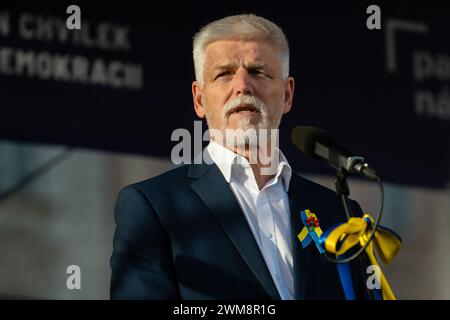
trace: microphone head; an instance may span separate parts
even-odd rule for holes
[[[331,141],[332,139],[329,134],[325,131],[315,127],[305,126],[295,126],[291,133],[291,137],[293,144],[307,155],[312,157],[316,159],[322,159],[315,152],[315,146],[316,142],[322,142]]]

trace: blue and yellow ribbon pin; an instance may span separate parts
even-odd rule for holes
[[[309,244],[313,240],[321,255],[326,252],[325,251],[321,244],[320,238],[323,232],[320,227],[319,220],[315,214],[310,212],[311,211],[307,209],[301,211],[301,219],[304,226],[300,233],[299,232],[298,237],[301,243],[303,248],[306,248]]]

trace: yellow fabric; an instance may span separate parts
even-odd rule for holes
[[[306,238],[309,233],[308,229],[305,227],[304,226],[302,230],[298,235],[298,237],[301,242]]]
[[[360,246],[364,246],[372,232],[373,220],[370,215],[365,215],[361,218],[350,218],[347,223],[342,224],[332,231],[330,233],[325,241],[325,248],[328,252],[338,255],[342,255],[359,243]],[[374,243],[378,255],[384,263],[390,263],[393,259],[400,249],[401,242],[397,236],[385,229],[378,229],[374,235],[373,241],[370,242],[365,251],[369,258],[372,265],[376,266],[381,270],[378,263],[374,253]],[[381,271],[380,278],[382,294],[384,300],[397,300],[389,285],[382,271]]]

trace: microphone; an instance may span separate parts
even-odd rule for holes
[[[357,155],[353,152],[348,150],[339,144],[325,131],[318,128],[305,126],[296,126],[291,133],[291,137],[293,144],[307,155],[317,159],[325,160],[331,166],[338,170],[343,169],[350,173],[361,175],[370,180],[377,180],[378,177],[374,169],[370,167],[363,157]]]

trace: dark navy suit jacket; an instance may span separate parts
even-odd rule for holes
[[[227,182],[216,165],[199,164],[182,166],[145,181],[130,185],[120,191],[115,208],[116,227],[110,264],[112,271],[110,294],[112,299],[281,299],[245,217]],[[304,250],[296,236],[303,227],[300,217],[300,210],[308,209],[317,214],[323,230],[346,220],[343,208],[334,192],[304,178],[293,172],[288,191],[291,218],[295,299],[344,299],[336,265],[327,261],[318,251],[313,242]],[[352,274],[358,297],[363,297],[365,284],[360,274],[361,268],[353,261]],[[353,210],[361,210],[356,203],[351,202]]]

